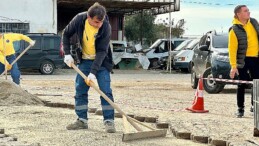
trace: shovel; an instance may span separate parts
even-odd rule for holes
[[[90,81],[90,86],[96,90],[107,102],[123,116],[124,132],[122,139],[122,141],[128,141],[132,140],[149,138],[158,137],[165,137],[167,132],[167,130],[158,130],[143,123],[135,119],[130,117],[125,113],[111,100],[102,92],[94,82]],[[72,63],[72,68],[85,79],[86,82],[87,78],[86,75],[82,72]],[[129,123],[138,131],[136,132],[129,133],[129,126],[128,122]],[[143,131],[137,124],[141,125],[149,129],[149,131]]]
[[[12,65],[18,61],[18,59],[20,59],[23,55],[23,54],[29,50],[32,46],[30,44],[25,50],[20,53],[22,54],[18,54],[20,55],[10,64]],[[6,73],[7,75],[7,70],[5,70],[0,76],[2,76]]]

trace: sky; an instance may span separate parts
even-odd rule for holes
[[[185,32],[184,36],[192,36],[201,35],[211,30],[215,30],[218,32],[228,32],[229,27],[231,27],[234,14],[234,10],[235,6],[243,4],[247,5],[250,11],[250,16],[257,19],[259,21],[259,0],[180,0],[180,11],[171,13],[171,18],[174,19],[174,24],[176,24],[180,19],[184,19],[186,23],[185,22],[184,29],[185,27]],[[164,21],[162,20],[168,21],[169,15],[168,13],[166,14],[162,14],[157,16],[156,22],[158,23]]]

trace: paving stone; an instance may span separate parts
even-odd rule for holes
[[[191,140],[195,142],[204,143],[208,143],[209,136],[208,138],[208,136],[201,136],[191,135]]]
[[[227,146],[227,141],[223,140],[215,139],[209,139],[209,144],[215,146]]]
[[[126,115],[132,118],[134,118],[136,116],[132,114],[128,114]]]
[[[145,117],[141,116],[134,116],[135,119],[141,122],[144,122],[145,121]]]
[[[88,111],[90,113],[95,113],[97,110],[97,108],[89,108]]]
[[[8,137],[8,135],[4,134],[0,134],[0,138]]]
[[[96,110],[95,115],[103,115],[103,114],[102,110]]]
[[[256,128],[254,128],[254,131],[253,136],[258,137],[259,137],[259,130]]]
[[[2,137],[4,138],[0,138],[0,143],[3,142],[13,141],[17,141],[17,138],[11,137]]]
[[[168,129],[169,127],[169,123],[156,123],[156,128],[161,129]]]
[[[186,132],[176,131],[175,134],[176,138],[185,139],[190,140],[191,138],[191,133],[190,132]]]
[[[4,129],[0,129],[0,134],[4,134],[5,133]]]
[[[118,118],[122,118],[122,115],[119,113],[115,112],[115,117]]]
[[[74,105],[72,104],[67,104],[66,108],[70,109],[74,109]]]
[[[145,117],[145,121],[143,122],[152,123],[156,123],[157,119],[156,117]]]

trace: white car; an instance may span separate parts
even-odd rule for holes
[[[170,49],[170,43],[168,42],[171,42],[171,53],[175,48],[175,46],[179,46],[180,44],[186,40],[187,39],[179,38],[175,38],[170,41],[168,40],[170,39],[159,39],[155,42],[147,49],[143,50],[143,51],[148,59],[149,59],[150,63],[149,69],[150,68],[154,68],[152,69],[160,68],[166,66],[166,61],[168,57],[169,53],[168,53]]]
[[[191,66],[192,68],[191,62],[193,57],[194,51],[192,50],[196,47],[198,47],[198,43],[200,39],[195,39],[187,45],[185,49],[180,51],[177,55],[174,56],[173,67],[177,69],[179,69],[184,72],[191,72]]]

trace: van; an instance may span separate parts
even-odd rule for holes
[[[194,48],[198,47],[198,44],[200,39],[195,39],[193,40],[183,49],[174,56],[173,64],[173,68],[180,69],[181,71],[190,73],[192,68],[192,60],[194,52],[193,51]]]
[[[176,38],[172,40],[171,41],[169,39],[159,39],[154,42],[148,49],[143,50],[143,51],[146,55],[149,60],[150,63],[149,68],[153,69],[160,68],[164,68],[166,65],[166,61],[168,57],[169,53],[168,52],[170,49],[170,42],[171,42],[171,51],[172,51],[183,42],[188,39],[180,38]]]
[[[30,34],[26,34],[27,36],[36,41],[35,45],[32,47],[25,53],[23,55],[17,62],[20,69],[31,69],[38,70],[42,74],[48,75],[53,74],[54,70],[58,68],[62,68],[65,65],[63,61],[64,56],[64,52],[61,43],[61,37],[55,34],[36,33],[32,33]],[[17,57],[19,55],[28,47],[29,43],[24,41],[16,41],[18,42],[14,42],[14,46],[16,53]]]

